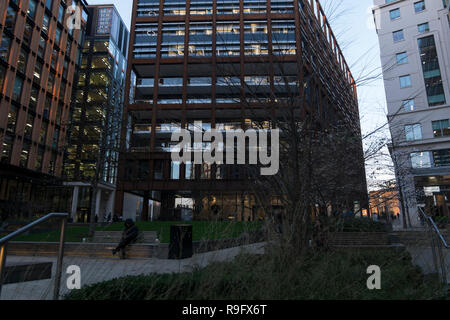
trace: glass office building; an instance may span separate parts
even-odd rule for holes
[[[0,5],[0,81],[0,213],[3,219],[11,213],[28,218],[32,216],[66,209],[65,197],[67,192],[62,187],[62,168],[70,109],[71,96],[75,75],[80,66],[81,51],[88,15],[85,2],[80,0],[1,0]],[[68,27],[75,17],[79,18],[72,25],[77,27]]]
[[[80,222],[87,222],[93,210],[101,222],[113,211],[116,179],[117,174],[120,133],[121,129],[128,47],[129,43],[129,32],[114,6],[108,5],[88,5],[89,18],[81,59],[81,68],[77,76],[76,88],[73,93],[70,132],[64,165],[64,172],[67,186],[71,188],[72,199],[70,211],[74,220]],[[95,201],[95,208],[91,208],[92,196]],[[92,188],[95,184],[96,190]]]

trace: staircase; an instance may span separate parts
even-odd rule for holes
[[[366,247],[376,246],[378,247],[383,246],[387,246],[391,245],[389,234],[384,232],[340,232],[338,233],[331,233],[329,242],[332,246],[337,247]]]
[[[404,244],[404,245],[414,247],[430,247],[431,243],[430,234],[425,231],[397,231],[391,233],[392,242]],[[450,230],[440,230],[447,243],[450,243]]]

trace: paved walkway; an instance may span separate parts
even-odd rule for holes
[[[105,281],[120,277],[131,275],[141,275],[190,272],[194,267],[204,267],[213,262],[226,261],[231,260],[240,253],[246,252],[260,254],[264,253],[264,243],[259,243],[236,248],[231,248],[217,251],[198,254],[189,259],[181,260],[141,259],[137,259],[119,260],[118,258],[102,259],[96,259],[80,257],[65,257],[63,265],[63,273],[61,281],[61,295],[68,293],[66,282],[68,276],[65,272],[68,266],[73,265],[79,266],[81,270],[81,286]],[[52,279],[5,285],[3,287],[1,295],[1,300],[47,300],[52,298],[56,265],[56,257],[29,257],[7,256],[8,263],[53,261],[53,277]]]

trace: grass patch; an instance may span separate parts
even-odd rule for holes
[[[242,255],[230,262],[216,263],[191,273],[126,277],[88,286],[70,293],[64,298],[70,300],[218,300],[354,300],[358,299],[369,300],[392,300],[441,299],[445,298],[438,283],[433,279],[427,279],[420,270],[412,265],[410,256],[406,251],[400,254],[394,251],[360,251],[348,250],[313,254],[300,259],[274,254],[258,256],[254,255]],[[381,290],[367,290],[366,283],[368,276],[365,271],[369,265],[379,265],[382,271],[381,282]]]
[[[193,241],[222,239],[239,237],[243,232],[257,230],[262,227],[262,222],[222,222],[224,221],[214,222],[199,221],[189,222],[176,222],[157,221],[153,222],[136,222],[140,231],[156,231],[162,243],[169,243],[170,239],[170,226],[176,224],[189,224],[193,225]],[[16,241],[47,242],[59,242],[60,230],[55,230],[47,233],[29,234],[18,237]],[[71,242],[81,242],[83,238],[87,238],[89,226],[68,226],[66,234],[66,241]],[[96,231],[122,231],[124,227],[122,223],[114,223],[104,227],[96,227]]]
[[[23,242],[59,242],[60,236],[60,229],[48,232],[42,233],[24,234],[14,239],[14,241]],[[66,242],[82,242],[82,239],[87,237],[89,227],[79,226],[71,226],[66,229]]]

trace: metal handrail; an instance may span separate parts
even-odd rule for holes
[[[62,268],[63,257],[64,253],[65,233],[67,221],[69,215],[66,213],[51,213],[23,227],[0,239],[0,298],[3,284],[6,262],[7,248],[8,242],[9,242],[18,236],[28,231],[34,227],[43,223],[53,218],[57,218],[62,220],[61,225],[61,230],[57,263],[56,276],[53,297],[54,300],[58,300],[61,280]]]
[[[435,232],[439,237],[441,241],[445,248],[450,249],[450,248],[442,234],[432,218],[427,215],[424,211],[422,207],[418,207],[419,209],[419,211],[424,217],[430,223],[433,228]]]
[[[446,249],[450,249],[445,239],[437,226],[434,221],[431,217],[427,215],[422,207],[417,207],[419,208],[419,212],[427,222],[430,231],[431,239],[433,258],[436,270],[439,274],[438,258],[439,258],[440,268],[440,276],[442,280],[446,292],[448,290],[447,275],[447,269],[444,256],[442,250],[442,244]],[[436,252],[435,237],[433,237],[433,231],[438,236],[437,247],[437,254]]]

